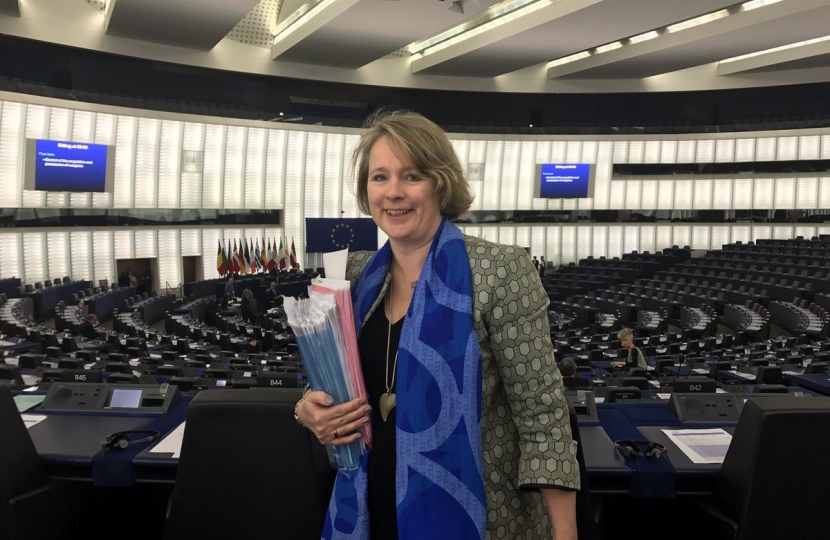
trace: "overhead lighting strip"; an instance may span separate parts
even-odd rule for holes
[[[719,63],[728,63],[764,55],[797,48],[827,41],[830,41],[830,35],[821,37],[795,43],[755,52],[722,60]]]
[[[312,11],[321,11],[338,0],[311,0],[301,6],[275,28],[275,35],[273,39],[273,44],[275,44],[289,34],[301,26],[305,21],[312,16]]]
[[[702,26],[729,16],[778,3],[785,0],[750,0],[750,1],[703,15],[621,40],[554,60],[548,63],[547,67],[552,68],[586,58],[609,52],[623,47],[641,43],[668,34],[674,34],[681,31]]]

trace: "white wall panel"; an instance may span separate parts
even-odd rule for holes
[[[700,163],[713,163],[715,160],[715,149],[716,141],[709,139],[707,139],[697,141],[695,158],[695,162]]]
[[[642,184],[640,198],[640,209],[653,210],[658,208],[658,181],[649,180],[647,181],[642,181]]]
[[[160,141],[158,163],[158,200],[157,204],[159,208],[181,208],[180,193],[182,180],[181,163],[183,140],[183,122],[164,120],[161,124]]]
[[[93,253],[92,235],[91,231],[74,231],[70,233],[71,267],[69,274],[74,280],[93,280],[97,287],[97,280],[93,273],[93,267],[92,263]],[[68,274],[58,274],[51,272],[52,278],[61,277]],[[99,279],[110,279],[110,276],[104,275]]]
[[[95,280],[108,279],[110,284],[117,283],[117,279],[114,262],[113,241],[113,231],[93,231],[92,235],[93,247],[92,263],[93,265],[93,275]]]
[[[676,163],[694,163],[696,154],[696,140],[681,140],[683,141],[678,141],[677,156]]]
[[[537,146],[534,141],[521,141],[517,185],[516,209],[529,210],[533,208],[533,204],[536,162],[536,152]]]
[[[201,247],[201,231],[198,229],[180,229],[180,247],[182,256],[202,256]]]
[[[71,128],[73,115],[74,111],[63,108],[53,108],[49,120],[49,132],[48,139],[64,141],[71,139]],[[65,192],[48,192],[46,195],[46,207],[64,207],[68,205],[69,201],[69,193]]]
[[[181,256],[182,258],[180,243],[179,231],[172,229],[164,229],[158,231],[157,235],[158,243],[158,285],[163,291],[168,283],[173,287],[183,282],[182,277]]]
[[[797,179],[796,198],[796,208],[803,209],[813,209],[818,208],[819,192],[819,179],[815,177],[812,178],[802,177]]]
[[[680,209],[692,209],[694,197],[694,180],[676,180],[674,183],[674,204],[669,208]]]
[[[752,227],[743,225],[738,225],[731,227],[730,234],[730,243],[734,244],[738,242],[746,243],[752,240]]]
[[[672,245],[676,245],[681,248],[688,245],[691,246],[691,226],[685,225],[678,225],[673,227],[672,236]]]
[[[678,145],[677,141],[670,140],[668,141],[662,141],[660,152],[660,163],[675,163],[677,159]]]
[[[660,252],[664,249],[672,246],[672,227],[660,225],[656,227],[656,235],[655,252]]]
[[[186,122],[183,129],[182,152],[187,151],[203,152],[202,156],[203,166],[202,171],[190,172],[181,171],[180,204],[182,208],[199,208],[201,204],[203,189],[202,183],[204,167],[204,157],[206,129],[203,123]]]
[[[301,205],[304,198],[303,189],[306,163],[307,133],[299,131],[291,131],[289,135],[287,156],[285,197],[286,205],[295,208]],[[304,228],[303,215],[298,211],[285,211],[284,216],[284,234],[288,237],[301,237]]]
[[[567,149],[567,141],[554,140],[552,142],[550,158],[549,163],[563,163],[566,161]]]
[[[670,209],[673,207],[675,182],[672,180],[660,180],[656,182],[658,192],[657,205],[656,209]]]
[[[819,159],[821,154],[821,137],[818,135],[799,136],[798,157],[799,160],[806,160]]]
[[[0,233],[0,265],[0,278],[10,278],[15,277],[20,278],[24,283],[22,247],[22,235],[18,233]]]
[[[647,183],[640,180],[629,180],[624,182],[626,187],[625,192],[625,198],[624,205],[621,207],[627,210],[637,210],[641,208],[641,192],[643,184]]]
[[[830,134],[822,135],[821,140],[821,159],[830,159]]]
[[[721,250],[722,246],[730,243],[730,226],[711,226],[710,245],[710,249]]]
[[[753,200],[753,180],[750,178],[737,178],[733,180],[733,187],[732,208],[737,209],[751,209]]]
[[[116,142],[117,128],[117,117],[112,114],[100,113],[95,113],[94,143],[115,146]],[[113,193],[92,193],[92,206],[96,208],[109,208],[113,206]],[[118,150],[116,147],[116,161]]]
[[[0,149],[0,184],[0,207],[8,208],[21,206],[23,194],[23,180],[24,128],[25,114],[23,105],[17,103],[3,102],[0,111]],[[44,112],[42,106],[39,111]]]
[[[356,198],[356,180],[355,173],[350,164],[351,157],[359,141],[359,137],[355,135],[347,135],[345,143],[345,148],[341,190],[342,194],[341,199],[342,213],[342,217],[359,217],[362,215],[358,208]],[[481,201],[479,199],[478,203],[480,208]],[[474,200],[474,207],[476,203]]]
[[[608,205],[609,209],[625,209],[626,191],[628,181],[624,180],[612,180],[610,183],[610,189]]]
[[[534,165],[534,172],[532,173],[535,177],[535,171],[536,165],[550,162],[551,145],[551,141],[547,140],[545,141],[536,141]],[[537,198],[533,198],[531,202],[531,208],[535,210],[542,210],[547,209],[548,200]],[[481,202],[480,197],[477,197],[478,200],[473,203],[473,209],[477,208],[477,203],[480,207]],[[477,143],[484,144],[478,141],[473,141],[470,145]],[[533,184],[535,184],[535,178],[532,178]],[[531,191],[536,188],[530,187]]]
[[[153,258],[157,256],[156,231],[152,229],[146,229],[140,228],[135,230],[134,241],[135,242],[134,253],[134,258]]]
[[[627,163],[629,158],[629,141],[625,140],[615,140],[613,143],[613,163]],[[556,144],[554,141],[554,145]]]
[[[317,218],[322,217],[323,183],[323,173],[325,136],[321,133],[308,133],[306,140],[306,154],[304,174],[303,197],[303,204],[304,216],[310,218]]]
[[[774,199],[774,209],[795,209],[796,187],[796,178],[775,178]]]
[[[562,265],[561,248],[561,236],[562,226],[550,226],[546,228],[546,260],[556,266]]]
[[[585,163],[581,160],[582,148],[582,142],[570,140],[571,141],[567,141],[566,150],[565,163]]]
[[[516,232],[514,226],[506,226],[497,228],[498,234],[496,242],[506,245],[516,245]]]
[[[613,225],[608,227],[607,256],[608,258],[621,257],[623,253],[623,226]]]
[[[696,210],[704,210],[712,208],[713,180],[707,179],[694,180],[694,191],[693,208]]]
[[[482,199],[483,203],[482,210],[497,210],[501,207],[499,201],[501,190],[501,173],[502,157],[504,145],[504,141],[487,141],[486,146],[484,180]]]
[[[67,139],[76,142],[95,143],[95,113],[87,111],[74,111],[71,132]],[[92,193],[69,193],[69,205],[73,207],[90,207],[92,202]]]
[[[728,209],[732,208],[733,183],[732,179],[717,179],[713,181],[712,200],[712,209]]]
[[[818,208],[825,209],[830,208],[830,176],[823,176],[819,178],[819,193]]]
[[[45,279],[51,279],[57,276],[61,276],[73,274],[69,266],[71,263],[70,259],[69,236],[67,232],[59,232],[48,232],[46,237],[47,241],[47,264],[48,270]]]
[[[812,237],[817,235],[815,226],[795,226],[795,233],[796,237],[801,236],[806,239],[811,239]]]
[[[767,225],[752,225],[752,241],[756,242],[760,239],[768,239],[772,238],[772,227]]]
[[[608,227],[603,225],[599,225],[597,226],[592,226],[592,247],[591,254],[597,258],[607,256],[607,247]]]
[[[721,246],[713,246],[711,243],[711,227],[707,225],[701,225],[699,226],[693,226],[692,231],[691,248],[695,250],[707,250],[712,248],[716,249]]]
[[[577,247],[576,256],[578,261],[586,258],[593,253],[592,248],[592,236],[593,228],[590,226],[579,226],[577,229]]]
[[[25,118],[21,118],[25,124],[25,139],[49,138],[49,119],[52,108],[39,105],[22,105],[14,103],[6,105],[14,105],[20,112],[25,111]],[[46,192],[30,190],[22,191],[21,201],[24,208],[46,207]],[[17,162],[19,157],[25,157],[23,138],[18,138],[19,145],[12,143],[10,147],[13,152],[10,157],[15,161],[8,161],[9,165]],[[25,167],[20,161],[17,168],[21,177],[9,179],[13,182],[7,185],[14,186],[14,181],[19,181],[18,189],[22,189]],[[4,137],[6,127],[11,127],[16,123],[14,116],[4,114],[0,119],[3,123],[4,135],[0,135],[0,137]],[[5,142],[0,138],[0,157],[6,147]],[[19,128],[15,135],[19,136]],[[0,170],[0,176],[4,171]],[[5,158],[3,163],[7,163]]]
[[[790,239],[794,238],[792,226],[773,226],[773,238],[780,240]]]
[[[746,162],[754,160],[755,152],[755,138],[741,138],[736,140],[736,146],[734,160],[738,162]]]
[[[531,248],[531,227],[529,226],[520,225],[515,227],[515,236],[514,241],[515,245],[525,248]]]
[[[22,276],[24,283],[33,284],[37,282],[42,282],[48,278],[48,270],[45,249],[45,233],[24,233],[23,238],[24,268],[23,267],[24,276]]]
[[[247,133],[245,163],[245,171],[243,179],[244,191],[244,208],[264,208],[264,192],[267,144],[267,130],[259,128],[248,128]]]
[[[599,145],[598,141],[582,141],[581,163],[587,163],[592,164],[597,162],[598,146]]]
[[[720,163],[727,162],[731,162],[735,160],[735,140],[730,138],[731,139],[719,139],[716,141],[715,156],[715,161]]]
[[[227,126],[226,138],[223,185],[223,194],[219,208],[236,209],[244,208],[244,191],[245,187],[244,176],[245,171],[247,130],[239,126]]]
[[[775,160],[776,152],[776,137],[766,137],[757,139],[756,144],[756,160],[761,161],[770,161]]]
[[[157,180],[159,172],[159,144],[161,140],[161,121],[151,118],[138,118],[138,144],[136,148],[135,163],[135,196],[133,200],[136,208],[154,208],[158,207],[157,189],[158,185]]]
[[[544,256],[545,252],[546,232],[546,228],[542,226],[534,226],[530,228],[529,247],[530,245],[531,255],[540,256]]]
[[[628,157],[628,163],[643,163],[644,157],[644,151],[645,145],[644,141],[638,140],[634,140],[629,142]]]
[[[595,177],[593,205],[595,209],[610,209],[609,200],[612,171],[611,156],[614,145],[610,142],[601,142],[598,146],[597,163]]]
[[[342,164],[346,158],[344,152],[345,136],[341,134],[326,134],[325,146],[324,169],[322,176],[323,191],[322,212],[322,217],[333,218],[340,216],[342,191],[340,187],[344,181]]]
[[[645,147],[643,161],[646,163],[659,163],[661,160],[661,144],[659,140],[657,141],[645,141]]]
[[[132,259],[136,257],[135,253],[134,238],[133,230],[125,230],[121,231],[114,231],[113,235],[114,253],[114,257],[116,260],[123,259]]]
[[[561,253],[561,264],[566,265],[571,262],[577,262],[578,260],[576,254],[576,227],[571,225],[561,226],[561,241],[560,245]]]
[[[508,141],[504,143],[500,175],[501,189],[499,204],[499,208],[504,209],[515,209],[516,205],[518,184],[519,164],[521,144],[519,141]]]
[[[639,251],[653,253],[656,251],[656,226],[644,225],[640,227],[640,246]]]
[[[202,245],[201,250],[203,254],[202,258],[203,272],[204,279],[212,279],[220,277],[216,267],[216,253],[219,240],[223,238],[222,229],[202,229],[201,234]],[[164,290],[165,283],[160,283],[160,287]],[[238,237],[235,236],[231,238],[238,240]]]
[[[798,137],[794,136],[789,136],[785,137],[779,137],[777,146],[776,159],[780,161],[787,161],[796,159],[798,155]]]
[[[134,208],[134,182],[136,151],[136,139],[139,122],[137,118],[128,116],[119,116],[117,124],[116,141],[115,181],[113,199],[113,206],[117,208]]]
[[[623,253],[629,253],[640,250],[640,226],[625,226],[623,230],[623,247],[622,249]]]
[[[283,196],[285,185],[285,175],[287,134],[286,130],[268,129],[267,134],[267,150],[264,194],[265,198],[264,205],[266,209],[275,209],[283,207]],[[343,160],[342,171],[336,176],[343,179],[343,173],[347,170],[348,158]]]
[[[208,124],[205,129],[205,136],[202,181],[202,201],[201,206],[205,208],[227,208],[223,203],[223,182],[225,167],[225,153],[227,126]]]
[[[766,209],[773,208],[773,201],[774,197],[775,183],[772,178],[756,178],[754,182],[754,189],[753,208],[758,209]]]

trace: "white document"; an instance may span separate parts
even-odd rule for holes
[[[185,422],[183,422],[150,450],[150,453],[173,453],[172,458],[178,458],[180,455],[185,427]]]
[[[23,414],[22,413],[21,418],[23,419],[26,429],[29,429],[47,418],[45,415]]]
[[[693,372],[700,375],[708,375],[709,371],[705,369],[700,368],[696,368],[691,370]]]
[[[715,429],[679,429],[675,430],[667,429],[661,430],[693,463],[702,464],[713,464],[722,463],[727,452],[733,436],[719,427]]]
[[[348,249],[323,254],[324,266],[326,277],[330,279],[334,279],[345,280],[347,264],[348,262]]]

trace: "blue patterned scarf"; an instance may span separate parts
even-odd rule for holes
[[[398,368],[396,378],[396,490],[399,540],[484,540],[487,518],[483,474],[481,430],[482,380],[480,350],[472,319],[473,294],[469,262],[461,230],[445,219],[439,228],[422,269],[404,324],[398,350]],[[327,540],[368,540],[370,527],[367,506],[367,450],[357,471],[338,472],[322,537]],[[358,329],[382,290],[392,259],[391,249],[388,242],[368,261],[353,290],[355,319]]]

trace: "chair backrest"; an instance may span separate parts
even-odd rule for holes
[[[175,486],[163,538],[181,540],[212,538],[266,538],[276,535],[281,538],[317,540],[321,537],[325,513],[336,473],[330,466],[326,451],[311,432],[297,424],[293,417],[294,404],[303,393],[300,389],[253,389],[201,391],[190,404]],[[219,501],[233,501],[234,507],[246,509],[246,519],[206,519],[206,512]],[[255,482],[261,489],[253,488]]]
[[[32,529],[44,515],[40,512],[48,512],[48,508],[28,508],[24,496],[49,485],[49,480],[36,449],[7,387],[0,386],[0,425],[2,425],[2,444],[0,444],[0,497],[0,538],[7,539],[36,538],[26,529]],[[33,523],[26,523],[31,519]]]
[[[729,449],[719,473],[715,495],[728,516],[740,525],[736,540],[746,540],[754,538],[814,538],[817,532],[826,528],[826,517],[817,505],[830,499],[830,459],[830,409],[826,398],[753,397],[744,406]]]

